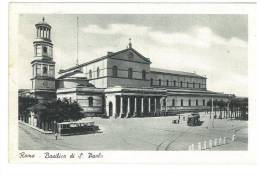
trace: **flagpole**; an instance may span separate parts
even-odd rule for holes
[[[76,65],[80,64],[78,62],[78,15],[77,18],[77,54]]]

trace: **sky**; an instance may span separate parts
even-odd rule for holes
[[[24,14],[19,16],[18,35],[18,58],[17,62],[19,66],[18,70],[21,75],[18,81],[19,88],[31,88],[31,84],[30,80],[32,73],[30,62],[33,60],[33,42],[36,36],[35,24],[41,21],[44,15],[45,21],[52,26],[52,41],[54,45],[53,53],[56,64],[56,73],[61,69],[68,68],[76,64],[77,30],[77,15],[79,18],[79,51],[78,55],[80,64],[105,55],[108,51],[115,52],[126,48],[131,37],[133,48],[152,61],[151,67],[163,68],[196,73],[207,77],[207,89],[214,91],[234,94],[238,96],[248,96],[248,20],[247,15],[225,15],[213,14],[209,15],[183,14],[158,14],[154,15],[150,14],[102,14],[72,15],[66,14],[52,15]]]

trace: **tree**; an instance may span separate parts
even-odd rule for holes
[[[227,103],[222,100],[221,100],[217,102],[218,107],[219,105],[220,114],[219,118],[221,118],[222,120],[223,114],[222,114],[224,107],[225,109],[226,104]]]
[[[76,101],[72,102],[65,98],[62,101],[58,99],[57,101],[49,103],[46,104],[46,109],[42,111],[41,115],[45,120],[50,121],[62,122],[67,121],[75,121],[80,119],[83,118],[84,115],[82,111],[84,111],[83,110]]]
[[[18,101],[18,119],[22,120],[23,121],[28,122],[29,113],[29,109],[28,108],[33,106],[34,105],[38,103],[38,100],[35,98],[28,96],[19,96]]]

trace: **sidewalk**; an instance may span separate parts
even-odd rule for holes
[[[23,122],[19,120],[19,123],[28,127],[33,128],[33,129],[38,131],[44,134],[53,134],[53,132],[51,131],[45,131],[41,129],[31,125],[27,123]]]

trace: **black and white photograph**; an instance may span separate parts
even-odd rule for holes
[[[144,150],[175,151],[248,150],[248,73],[247,69],[248,31],[248,20],[247,15],[233,14],[222,15],[208,14],[197,15],[181,14],[105,14],[56,15],[20,14],[19,19],[18,35],[19,49],[19,78],[18,82],[19,114],[17,118],[19,122],[19,149],[24,150]]]
[[[6,72],[7,91],[1,90],[1,97],[6,96],[7,100],[2,100],[1,108],[7,110],[7,114],[1,113],[0,123],[1,135],[0,160],[6,155],[6,164],[0,163],[0,175],[2,167],[10,174],[94,174],[114,174],[113,170],[122,170],[123,174],[146,174],[146,170],[154,174],[234,174],[256,174],[256,163],[258,159],[258,124],[257,101],[259,85],[258,78],[257,31],[256,2],[228,2],[224,3],[186,2],[44,2],[9,2],[8,7],[8,27],[7,34],[0,37],[9,41],[4,43],[6,55],[0,61]],[[123,168],[132,165],[141,166],[138,168]]]

